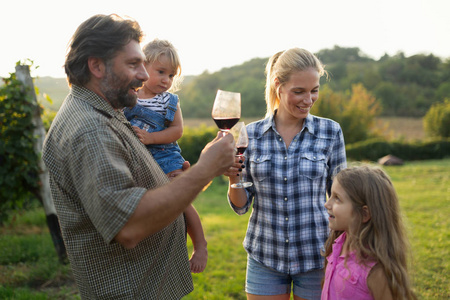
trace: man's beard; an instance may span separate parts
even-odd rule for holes
[[[100,88],[102,92],[113,108],[117,109],[121,109],[125,107],[132,107],[136,105],[137,101],[137,94],[130,93],[130,89],[137,89],[142,86],[143,82],[135,79],[128,84],[125,84],[126,78],[115,73],[113,71],[111,67],[107,66],[106,73],[106,77],[102,80]]]

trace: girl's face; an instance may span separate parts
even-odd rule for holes
[[[291,74],[289,81],[282,85],[279,90],[280,104],[279,103],[278,113],[285,115],[289,117],[302,120],[306,118],[315,102],[319,96],[320,77],[318,72],[314,68],[310,68],[304,71],[299,71]]]
[[[350,227],[354,219],[353,211],[354,211],[352,202],[346,192],[342,187],[337,180],[334,180],[331,191],[331,196],[325,204],[325,208],[326,208],[329,214],[329,225],[330,229],[337,231],[344,231],[349,232]]]
[[[144,83],[144,89],[146,90],[146,94],[150,97],[153,97],[157,95],[170,89],[172,85],[174,77],[176,73],[173,69],[171,63],[169,59],[166,55],[161,55],[155,62],[151,63],[146,63],[146,70],[149,75],[149,79]]]

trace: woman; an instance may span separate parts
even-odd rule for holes
[[[247,180],[253,182],[253,186],[246,189],[229,188],[228,195],[230,206],[239,215],[246,213],[253,201],[253,208],[244,242],[244,247],[248,254],[246,288],[247,298],[252,300],[263,299],[289,299],[293,289],[294,299],[320,299],[323,270],[323,259],[320,252],[327,237],[328,227],[328,215],[324,205],[326,201],[326,192],[330,193],[332,175],[339,169],[346,166],[345,146],[342,131],[338,123],[331,120],[310,115],[310,111],[319,95],[320,79],[325,73],[323,65],[313,54],[304,49],[294,48],[276,54],[269,59],[266,70],[266,90],[265,95],[267,106],[266,118],[248,125],[249,145],[245,153],[245,165],[238,161],[225,173],[229,178],[230,185],[239,180],[239,169],[245,167]]]

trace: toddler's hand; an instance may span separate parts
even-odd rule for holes
[[[135,126],[132,126],[139,139],[142,143],[146,145],[153,144],[152,137],[151,138],[151,133],[148,132]]]

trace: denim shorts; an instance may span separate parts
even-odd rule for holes
[[[167,174],[175,170],[181,169],[183,164],[185,160],[181,155],[178,145],[175,148],[173,145],[169,145],[168,149],[158,148],[146,147],[151,151],[152,155],[164,172],[166,174]]]
[[[247,269],[246,284],[245,289],[247,293],[257,295],[275,295],[290,294],[293,284],[293,291],[296,296],[306,299],[321,299],[321,284],[324,273],[323,269],[318,270],[314,270],[304,273],[296,274],[294,275],[281,273],[271,268],[265,266],[259,262],[248,256]]]

